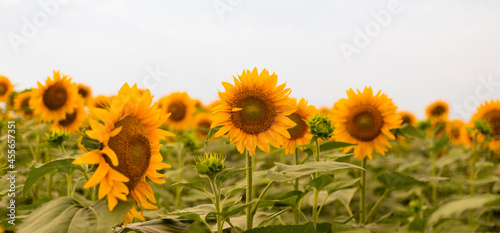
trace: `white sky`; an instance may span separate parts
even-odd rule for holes
[[[426,105],[439,98],[450,102],[452,116],[467,119],[474,111],[474,102],[500,98],[500,1],[432,0],[392,0],[400,3],[401,13],[391,14],[391,21],[370,39],[370,43],[347,61],[339,45],[346,43],[353,45],[357,29],[365,30],[366,25],[379,25],[370,12],[387,11],[390,0],[339,1],[281,0],[235,0],[131,1],[116,0],[106,1],[71,0],[65,5],[58,4],[59,10],[49,17],[39,1],[0,0],[0,73],[9,77],[15,83],[18,90],[35,86],[37,80],[45,80],[55,68],[92,87],[95,94],[115,94],[125,82],[143,84],[149,69],[168,73],[152,91],[154,95],[161,96],[177,90],[186,91],[193,97],[208,103],[216,99],[217,89],[223,90],[222,81],[232,81],[232,76],[241,73],[243,69],[265,68],[278,74],[279,84],[286,81],[294,97],[303,97],[316,106],[332,106],[335,101],[346,96],[345,91],[349,88],[362,88],[370,85],[376,90],[381,89],[391,97],[400,109],[413,111],[419,118],[423,117]],[[13,34],[23,37],[23,28],[35,21],[37,30],[15,49],[10,40]],[[221,18],[213,4],[227,8]],[[485,85],[478,79],[481,75],[485,81],[489,75],[493,83]],[[155,78],[150,78],[148,83],[155,85]],[[457,113],[461,105],[464,110],[463,114]],[[53,4],[57,0],[43,0]],[[45,14],[48,20],[42,23]]]

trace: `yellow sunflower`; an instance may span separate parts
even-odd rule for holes
[[[468,133],[466,129],[465,125],[463,121],[458,119],[454,119],[456,120],[452,120],[447,123],[447,127],[445,129],[448,136],[453,145],[457,146],[462,145],[468,145]]]
[[[4,76],[0,75],[0,101],[4,101],[8,99],[10,94],[13,92],[13,86],[8,78]]]
[[[449,106],[447,102],[440,100],[434,102],[427,106],[426,111],[426,117],[432,121],[444,121],[448,119],[449,110]]]
[[[159,151],[160,147],[160,140],[166,136],[174,135],[159,128],[169,116],[164,114],[155,105],[151,106],[153,98],[147,89],[142,96],[135,84],[131,89],[127,83],[120,90],[118,95],[114,97],[110,103],[109,110],[100,108],[90,108],[92,117],[89,121],[91,128],[85,132],[87,136],[100,142],[101,148],[86,153],[74,160],[73,164],[98,164],[98,168],[84,186],[85,189],[99,184],[98,199],[107,196],[109,211],[113,210],[117,203],[117,199],[126,200],[129,193],[141,208],[152,209],[157,208],[152,188],[146,181],[146,177],[156,183],[166,183],[160,178],[167,176],[157,172],[157,170],[172,167],[168,164],[162,163],[163,159]],[[134,217],[145,220],[133,206],[125,219],[126,224],[132,221]]]
[[[380,91],[374,96],[371,87],[366,87],[362,93],[357,89],[357,93],[351,89],[347,91],[347,99],[340,99],[334,106],[332,113],[332,118],[333,122],[336,126],[334,133],[335,140],[351,143],[357,145],[344,148],[344,154],[354,148],[354,158],[358,158],[363,159],[367,156],[371,161],[373,150],[382,155],[391,147],[389,140],[394,140],[395,136],[390,131],[390,130],[401,126],[401,118],[396,112],[397,108],[386,94]]]
[[[318,110],[319,114],[325,116],[329,116],[331,114],[332,110],[328,107],[322,106],[324,107],[322,107]]]
[[[414,114],[408,111],[401,111],[397,114],[399,114],[401,119],[402,119],[402,125],[405,124],[412,125],[410,126],[414,126],[418,123],[417,122],[416,118]]]
[[[211,123],[212,125],[212,121],[210,118],[210,113],[202,112],[197,114],[196,114],[193,121],[193,127],[195,131],[196,134],[200,139],[205,140],[210,129]]]
[[[53,80],[49,77],[48,77],[44,86],[38,81],[38,88],[32,88],[32,95],[30,99],[30,107],[34,110],[34,115],[39,116],[46,122],[58,121],[64,119],[68,113],[71,114],[78,105],[78,90],[75,84],[71,82],[71,78],[66,75],[61,76],[60,71],[53,71]]]
[[[170,129],[177,131],[184,130],[190,128],[191,126],[193,115],[195,112],[195,103],[189,96],[186,92],[175,92],[161,99],[161,107],[165,113],[171,113],[170,117],[167,119],[166,124]]]
[[[85,121],[87,115],[86,114],[83,103],[83,99],[80,99],[80,103],[78,107],[71,113],[67,113],[65,119],[54,122],[51,128],[53,130],[64,131],[70,134],[78,134]]]
[[[33,115],[33,110],[31,109],[29,104],[31,96],[31,91],[25,91],[27,92],[18,93],[14,99],[14,109],[19,113],[22,115],[27,118],[31,118]]]
[[[78,90],[78,94],[82,97],[85,103],[89,103],[92,98],[92,91],[89,86],[85,85],[80,83],[80,84],[77,85]]]
[[[473,125],[476,120],[481,119],[487,120],[492,128],[492,135],[491,133],[492,140],[487,143],[488,147],[493,151],[500,152],[500,100],[491,100],[490,102],[486,102],[482,104],[477,108],[477,112],[473,115],[469,124]],[[478,142],[482,142],[484,140],[484,136],[480,134],[478,137]]]
[[[251,156],[254,154],[257,146],[262,150],[266,152],[270,152],[270,145],[278,148],[284,143],[282,138],[291,138],[290,134],[288,130],[296,125],[288,116],[295,112],[295,108],[292,99],[288,97],[291,91],[286,87],[286,83],[277,86],[277,75],[273,73],[271,76],[265,68],[259,75],[257,68],[252,71],[246,70],[237,78],[233,76],[235,85],[225,82],[221,82],[225,89],[224,92],[219,91],[220,102],[212,108],[212,117],[213,123],[211,127],[223,126],[219,130],[213,137],[219,137],[230,138],[231,144],[236,144],[238,151],[242,154],[246,148]]]
[[[109,109],[109,104],[112,100],[113,98],[112,96],[108,96],[100,95],[94,98],[93,98],[91,102],[92,102],[89,106],[94,108]]]
[[[299,101],[298,105],[296,99],[292,97],[295,108],[297,108],[295,112],[288,116],[296,125],[292,128],[288,129],[289,135],[290,133],[290,138],[285,138],[283,147],[286,154],[293,154],[295,151],[295,146],[298,145],[308,144],[313,136],[308,132],[310,131],[309,127],[306,122],[306,120],[310,120],[312,116],[316,113],[317,109],[313,106],[308,104],[308,102],[303,98]]]

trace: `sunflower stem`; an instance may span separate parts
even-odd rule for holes
[[[183,158],[183,144],[181,143],[179,143],[177,148],[178,164],[178,168],[177,168],[179,172],[177,176],[176,182],[178,183],[181,182],[182,178]],[[176,209],[181,209],[181,201],[182,187],[178,187],[180,186],[176,187],[175,206]]]
[[[246,162],[246,179],[247,183],[246,194],[246,203],[248,204],[252,202],[253,190],[253,185],[252,181],[253,177],[253,163],[252,156],[250,156],[248,150],[245,150]],[[251,213],[252,211],[252,205],[248,205],[246,213],[246,230],[249,230],[253,228],[253,217]]]
[[[364,157],[362,160],[362,166],[363,170],[361,172],[361,180],[362,186],[361,184],[360,211],[360,223],[365,223],[366,211],[366,207],[365,209],[366,203],[366,169],[367,157]]]
[[[66,174],[67,176],[66,175],[67,179],[67,196],[71,198],[72,198],[72,174],[68,173]]]
[[[476,162],[477,146],[478,148],[477,141],[477,137],[478,133],[476,132],[474,135],[473,139],[473,143],[474,147],[471,158],[471,167],[470,180],[473,181],[475,180],[476,176],[475,165],[476,167]],[[476,187],[474,183],[471,183],[470,191],[470,195],[473,196],[474,196]],[[472,210],[469,210],[468,213],[468,222],[471,223],[473,219],[473,215]]]
[[[437,205],[437,184],[436,180],[435,180],[431,182],[432,190],[432,203],[433,207],[436,207]],[[431,162],[431,177],[435,178],[436,176],[436,153],[432,152],[430,152]]]
[[[294,210],[294,221],[296,225],[299,225],[299,217],[300,205],[298,205]],[[295,165],[299,165],[299,148],[295,148],[294,158],[295,160]],[[296,178],[295,181],[294,186],[294,190],[297,191],[299,190],[299,178]]]
[[[318,205],[319,191],[321,190],[317,190],[315,187],[314,192],[314,200],[312,218],[313,216],[313,225],[316,230],[318,217]],[[318,138],[316,138],[316,146],[315,161],[318,162],[319,162],[320,147]],[[319,172],[316,172],[315,177],[316,178],[320,177],[319,176]]]
[[[371,216],[372,216],[376,209],[382,201],[385,197],[386,198],[390,191],[389,189],[386,189],[384,193],[383,194],[373,206],[369,212],[366,218],[366,222],[363,224],[367,224],[369,221]]]

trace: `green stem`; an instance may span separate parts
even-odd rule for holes
[[[179,143],[177,150],[178,162],[178,172],[179,172],[177,176],[176,181],[178,183],[182,181],[182,177],[183,159],[183,147],[182,143]],[[176,187],[175,206],[176,209],[181,209],[181,201],[182,187],[178,187],[180,186]]]
[[[369,222],[370,218],[373,214],[378,206],[382,201],[389,193],[390,192],[389,189],[386,189],[382,196],[381,196],[371,209],[366,218],[366,220],[365,224],[367,224]]]
[[[318,217],[318,205],[319,191],[321,190],[317,190],[315,187],[314,192],[314,199],[312,216],[313,218],[313,225],[315,229],[316,229]],[[320,152],[319,139],[316,139],[316,146],[315,161],[318,162],[319,162],[319,156]],[[319,176],[319,172],[316,172],[315,177],[316,178],[320,177]]]
[[[432,186],[432,203],[433,207],[436,207],[437,205],[437,181],[435,180],[431,182]],[[436,153],[430,152],[431,161],[432,167],[431,173],[431,177],[436,178]]]
[[[220,213],[222,212],[222,210],[220,194],[219,190],[217,186],[216,180],[217,178],[215,177],[212,181],[212,178],[208,177],[211,188],[213,193],[215,197],[214,204],[216,208],[217,216],[217,231],[218,233],[222,233],[223,231],[223,218]]]
[[[299,214],[300,206],[297,206],[294,210],[294,221],[296,225],[299,225]],[[294,158],[295,160],[295,165],[299,165],[299,148],[295,148]],[[294,190],[297,191],[299,190],[299,178],[296,178],[295,181],[294,186]]]
[[[246,203],[248,204],[252,202],[253,190],[253,165],[252,156],[250,156],[248,150],[245,150],[246,164],[246,179],[247,183],[246,192]],[[249,230],[253,228],[253,220],[251,212],[252,210],[252,205],[248,205],[246,213],[246,230]]]
[[[362,166],[363,170],[361,172],[361,176],[362,176],[361,180],[362,184],[361,186],[360,209],[361,213],[360,214],[360,223],[364,223],[365,222],[366,212],[366,207],[365,209],[366,203],[366,169],[367,157],[364,157],[362,161]]]
[[[478,135],[477,131],[474,135],[473,140],[474,149],[472,153],[472,157],[470,179],[472,182],[474,181],[476,177],[476,173],[475,169],[476,165],[476,157],[478,144],[477,141],[477,133]],[[474,196],[476,187],[474,183],[471,183],[470,191],[470,195],[473,196]],[[469,223],[472,222],[473,216],[472,210],[469,210],[468,213],[468,219]]]
[[[257,201],[253,207],[251,211],[252,219],[256,212],[261,201],[265,194],[274,182],[275,181],[271,181],[264,189],[259,196],[259,199],[258,197]]]
[[[72,196],[72,174],[67,173],[67,196],[71,198]]]

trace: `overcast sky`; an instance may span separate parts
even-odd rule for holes
[[[48,0],[38,1],[0,0],[0,73],[9,77],[19,90],[35,86],[37,80],[44,80],[56,69],[73,77],[75,81],[90,84],[95,94],[115,94],[125,82],[150,87],[154,95],[162,96],[174,91],[187,91],[189,95],[208,103],[216,99],[217,90],[223,90],[222,81],[232,82],[232,76],[241,73],[243,69],[264,68],[277,73],[279,83],[286,82],[294,97],[305,98],[317,106],[331,106],[340,98],[344,98],[346,89],[369,86],[387,93],[401,110],[410,110],[422,119],[427,104],[440,98],[450,103],[452,117],[460,117],[467,120],[475,110],[475,104],[484,100],[500,98],[500,1],[418,0],[311,1],[307,0],[234,0],[128,1]]]

